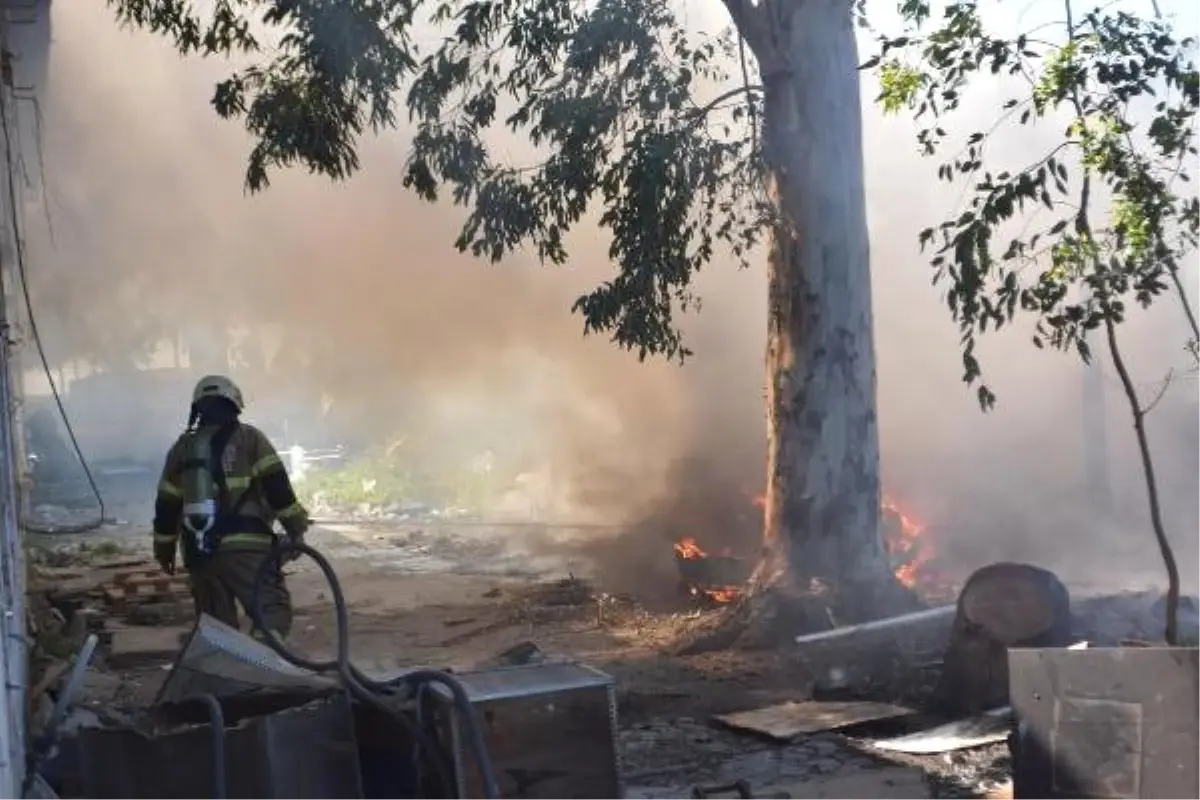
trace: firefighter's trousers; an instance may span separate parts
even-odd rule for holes
[[[219,547],[215,553],[190,570],[191,587],[197,616],[203,613],[235,628],[239,627],[238,605],[248,620],[252,618],[256,577],[263,560],[269,556],[269,550],[262,548]],[[260,586],[262,625],[282,640],[290,633],[293,617],[291,598],[279,565],[270,567]]]

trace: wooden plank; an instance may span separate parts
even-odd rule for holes
[[[102,590],[105,580],[100,576],[91,576],[77,579],[67,580],[48,588],[48,596],[52,599],[58,601],[81,599],[89,595]]]
[[[58,567],[39,565],[34,564],[32,568],[35,577],[49,580],[58,581],[75,580],[86,577],[87,573],[85,569],[78,567]]]
[[[155,568],[153,560],[140,556],[131,556],[129,557],[120,557],[108,560],[96,561],[91,565],[93,569],[100,570],[114,570],[134,568],[151,569]]]
[[[122,570],[115,573],[112,577],[112,581],[118,585],[122,585],[140,580],[152,579],[162,574],[160,571],[152,569],[138,569],[134,570]]]
[[[179,576],[170,576],[160,573],[135,575],[126,573],[103,588],[103,598],[114,611],[126,610],[131,604],[143,605],[152,603],[177,602],[190,596],[190,585],[186,578]]]
[[[788,702],[759,709],[716,716],[715,720],[733,729],[759,734],[780,741],[787,741],[801,735],[844,728],[861,723],[898,717],[914,713],[911,709],[891,704],[862,701],[804,701],[800,702]]]
[[[859,771],[847,774],[839,773],[788,783],[752,788],[754,797],[785,798],[898,798],[914,800],[933,797],[923,769],[906,766],[887,766],[880,769]]]
[[[172,584],[186,584],[186,579],[182,577],[169,575],[158,573],[132,577],[121,583],[121,585],[128,586],[141,586],[145,585],[156,586],[164,586]]]
[[[132,576],[139,575],[150,577],[163,574],[155,567],[139,559],[131,563],[135,565],[147,564],[140,569],[128,569],[129,561],[124,562],[126,568],[116,570],[104,565],[94,565],[86,569],[80,577],[66,577],[49,581],[39,581],[39,589],[45,591],[54,600],[59,602],[84,599],[89,596],[97,596],[102,595],[106,586],[110,584],[124,585]]]
[[[37,709],[38,703],[43,695],[59,682],[64,675],[69,671],[72,665],[70,661],[63,660],[52,663],[30,690],[28,698],[28,707],[32,710]]]
[[[109,646],[108,663],[113,668],[130,668],[156,662],[169,662],[179,651],[182,636],[186,636],[186,628],[178,626],[148,627],[135,627],[112,625],[111,630],[112,638]]]
[[[126,595],[124,590],[116,587],[108,587],[104,589],[104,598],[106,603],[114,610],[119,610],[123,609],[125,605]]]

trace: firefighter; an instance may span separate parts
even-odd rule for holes
[[[282,461],[268,438],[259,429],[238,420],[244,407],[243,394],[230,378],[215,375],[203,377],[195,387],[187,429],[169,450],[158,487],[153,527],[155,559],[167,574],[175,573],[177,550],[182,545],[183,562],[188,572],[197,615],[203,613],[238,628],[238,606],[252,619],[256,576],[277,540],[273,521],[278,520],[290,540],[301,543],[309,525],[308,513],[297,500]],[[280,639],[287,637],[292,623],[292,605],[278,558],[260,585],[262,624]],[[260,638],[260,631],[253,629],[250,634]]]

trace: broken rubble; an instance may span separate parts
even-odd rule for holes
[[[110,667],[117,669],[124,669],[171,661],[179,651],[180,634],[185,630],[180,627],[134,627],[117,624],[110,624],[109,629],[112,635],[111,643],[108,648],[107,662]]]
[[[631,786],[625,790],[625,800],[693,800],[696,787],[723,786],[738,781],[744,782],[755,800],[923,800],[929,799],[929,785],[922,770],[908,766],[883,766],[840,756],[808,759],[802,771],[792,767],[792,758],[786,758],[787,751],[781,751],[768,767],[768,759],[742,756],[732,758],[717,771],[682,766],[658,786]],[[737,794],[713,795],[714,800],[736,800]]]
[[[766,798],[930,798],[932,794],[923,770],[911,767],[892,766],[880,769],[848,774],[831,775],[771,786],[765,786],[755,791],[754,797]]]

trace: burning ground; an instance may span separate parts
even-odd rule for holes
[[[882,506],[882,525],[885,549],[890,559],[898,582],[931,601],[951,601],[957,589],[954,575],[943,566],[939,566],[935,538],[921,522],[911,515],[904,512],[896,502],[885,496]],[[680,575],[680,593],[715,606],[726,605],[739,597],[754,568],[754,548],[747,548],[739,556],[728,546],[715,553],[709,552],[692,536],[684,536],[672,544],[675,561]],[[761,508],[761,498],[755,498],[754,505]]]

